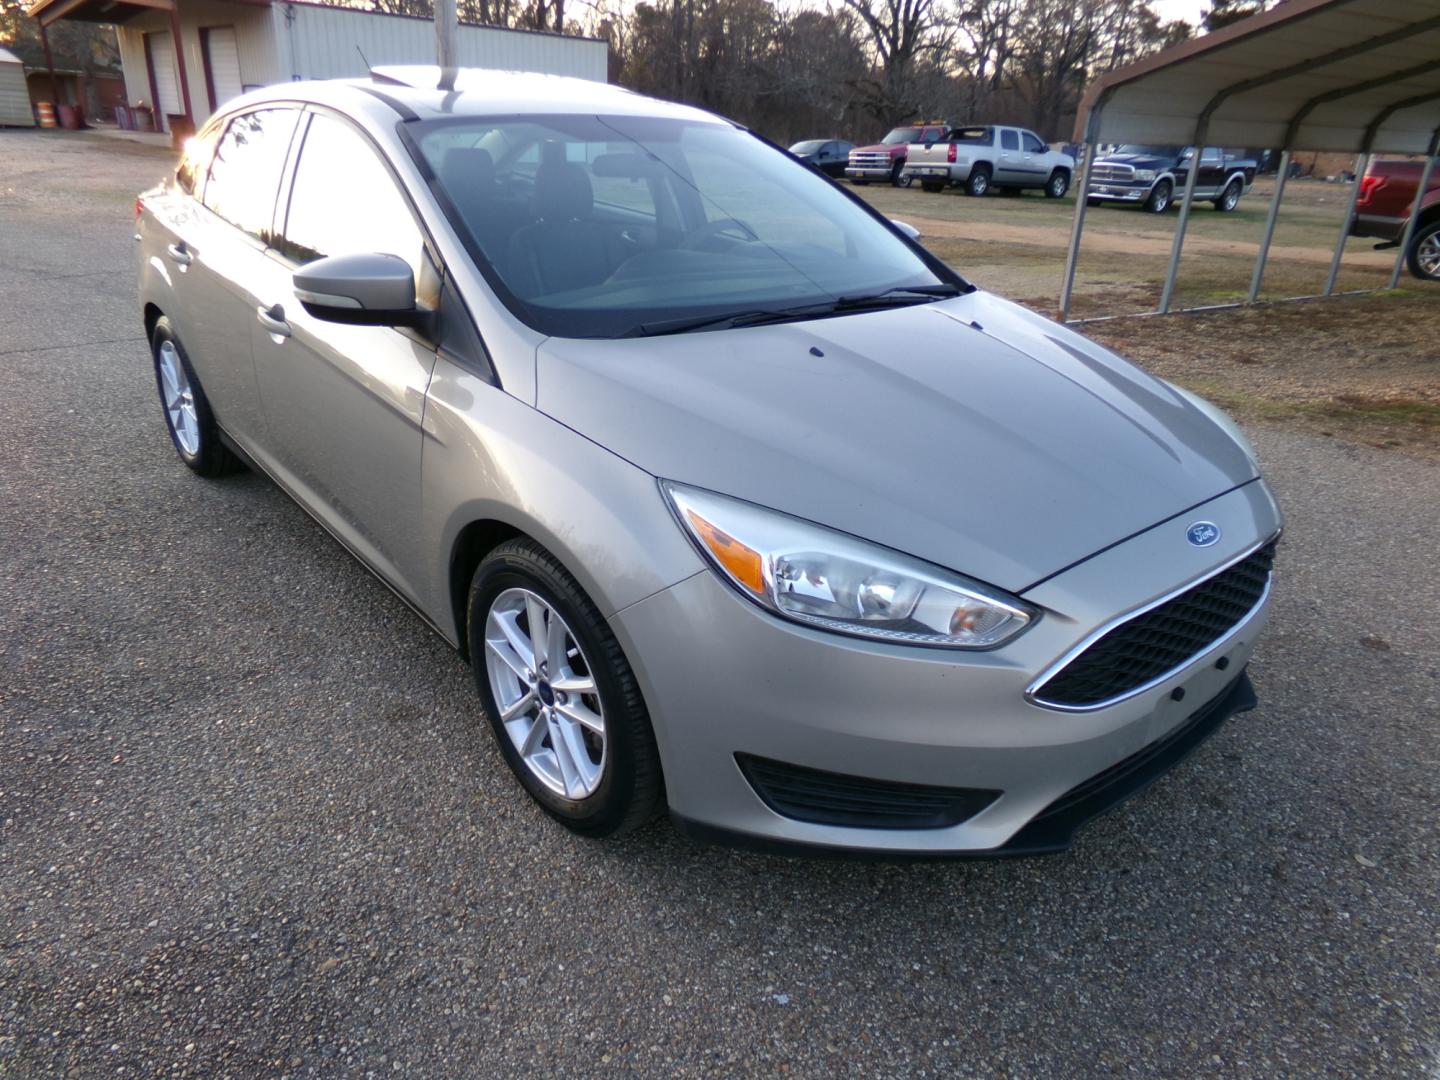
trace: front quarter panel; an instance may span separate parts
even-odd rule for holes
[[[433,560],[426,576],[430,583],[426,614],[458,640],[464,635],[451,610],[451,557],[462,531],[474,522],[499,522],[534,538],[565,565],[606,617],[701,570],[701,561],[671,516],[654,477],[463,368],[441,358],[432,377],[423,426],[425,435],[422,464],[424,536]]]

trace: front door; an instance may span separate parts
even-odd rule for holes
[[[323,256],[377,252],[397,255],[411,263],[422,304],[433,307],[438,303],[438,279],[412,208],[376,149],[359,130],[335,114],[311,112],[291,181],[282,235],[262,259],[256,305],[251,314],[251,337],[268,431],[268,467],[342,540],[413,602],[423,581],[414,538],[420,511],[421,422],[429,379],[436,359],[435,346],[412,331],[387,327],[341,325],[308,315],[296,297],[292,277],[296,268]]]

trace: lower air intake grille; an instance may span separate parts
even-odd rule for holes
[[[827,772],[737,753],[736,760],[749,783],[770,809],[791,819],[818,824],[881,829],[921,829],[950,827],[974,816],[1000,796],[999,791],[896,783]]]
[[[1033,696],[1040,703],[1068,707],[1091,707],[1127,694],[1178,668],[1226,635],[1254,609],[1267,588],[1276,549],[1273,541],[1237,563],[1179,595],[1119,625],[1104,635],[1036,690]]]

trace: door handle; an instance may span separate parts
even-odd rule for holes
[[[182,241],[180,244],[172,244],[167,246],[167,253],[174,262],[181,266],[187,266],[193,262],[193,255]]]
[[[290,324],[284,320],[284,314],[283,309],[278,303],[268,308],[262,306],[258,307],[256,312],[257,320],[269,333],[278,337],[288,338],[292,332]]]

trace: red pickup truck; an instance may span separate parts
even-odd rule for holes
[[[1397,246],[1402,239],[1413,205],[1424,162],[1382,160],[1372,162],[1362,178],[1351,233],[1356,236],[1381,238],[1388,242],[1385,246]],[[1425,280],[1440,281],[1440,165],[1432,171],[1406,258],[1411,274]]]

